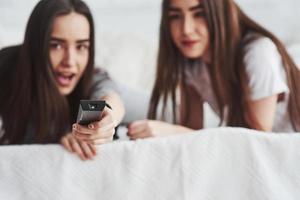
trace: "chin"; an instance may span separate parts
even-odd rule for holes
[[[196,59],[201,57],[202,55],[203,54],[195,53],[184,53],[184,56],[189,59]]]
[[[66,96],[72,93],[73,89],[69,88],[60,88],[59,91],[62,96]]]
[[[195,59],[199,58],[203,55],[203,51],[197,51],[193,50],[195,51],[191,50],[193,51],[186,51],[188,50],[182,52],[185,57],[189,59]]]

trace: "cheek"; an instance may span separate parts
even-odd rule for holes
[[[208,31],[206,31],[205,36],[206,34],[205,39],[205,46],[206,50],[210,48],[210,35]]]
[[[63,52],[53,51],[50,50],[50,56],[49,54],[50,62],[53,68],[57,68],[62,61],[63,57]]]
[[[202,24],[198,26],[198,31],[197,29],[198,34],[200,37],[204,46],[206,47],[209,46],[210,40],[210,36],[208,28],[206,24],[202,23],[200,23]]]
[[[180,32],[179,25],[176,23],[171,23],[170,26],[170,30],[172,39],[176,45],[177,44],[180,42],[181,33]]]
[[[209,43],[210,41],[210,36],[208,28],[206,27],[204,31],[205,39],[206,37],[206,42]]]
[[[202,36],[207,43],[209,42],[210,38],[210,36],[207,24],[204,22],[203,22],[200,27],[200,31]]]
[[[85,70],[87,66],[89,59],[89,55],[90,54],[86,53],[84,54],[80,56],[79,55],[78,64],[80,73],[81,73],[82,75]]]

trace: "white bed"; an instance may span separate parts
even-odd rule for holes
[[[208,129],[183,136],[141,140],[135,142],[123,140],[99,147],[99,155],[92,161],[83,162],[63,149],[60,145],[0,146],[0,200],[71,199],[107,199],[111,200],[158,199],[182,200],[201,199],[230,199],[263,200],[268,199],[289,200],[300,198],[300,134],[287,134],[261,133],[245,129],[231,128],[220,128],[218,129]],[[97,51],[96,58],[97,64],[107,69],[113,78],[125,87],[130,88],[130,92],[122,94],[125,99],[128,113],[125,117],[124,123],[140,118],[145,118],[155,69],[155,57],[157,52],[158,32],[161,0],[87,0],[95,16]],[[300,23],[299,0],[237,0],[247,13],[276,34],[284,43],[298,64],[300,64]],[[30,13],[37,0],[0,0],[0,48],[22,42],[24,29]],[[212,112],[207,113],[205,127],[215,127],[217,123]]]
[[[92,161],[81,161],[78,157],[67,152],[59,145],[6,146],[0,147],[0,199],[7,200],[74,199],[87,199],[92,200],[96,199],[123,200],[152,200],[156,199],[185,200],[199,199],[212,200],[264,200],[268,199],[289,200],[300,199],[300,134],[281,134],[263,133],[245,129],[233,128],[219,128],[217,129],[208,129],[183,136],[178,136],[134,141],[122,141],[100,146],[98,150],[98,156]]]

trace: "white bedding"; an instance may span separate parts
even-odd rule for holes
[[[138,200],[168,199],[173,200],[198,199],[213,200],[226,199],[230,200],[265,199],[279,200],[300,199],[300,134],[268,134],[245,129],[231,128],[220,128],[216,129],[209,129],[182,136],[176,136],[135,141],[122,141],[100,146],[98,150],[98,156],[92,161],[82,161],[74,155],[67,152],[59,145],[4,146],[0,147],[0,200],[21,199],[36,200],[47,199],[65,199]]]

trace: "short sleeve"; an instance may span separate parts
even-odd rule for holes
[[[274,95],[284,93],[288,93],[289,89],[287,85],[286,76],[281,56],[278,51],[274,43],[268,38],[260,38],[247,45],[244,60],[249,80],[249,84],[251,92],[251,100],[257,100],[268,97]]]
[[[111,79],[106,71],[100,68],[97,68],[94,73],[92,82],[91,99],[98,99],[107,95],[112,92],[119,93],[119,89],[113,80]]]

